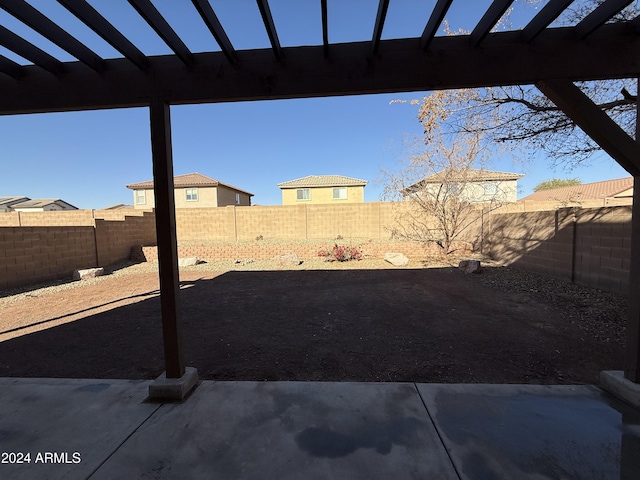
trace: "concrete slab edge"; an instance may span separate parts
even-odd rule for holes
[[[600,385],[602,389],[633,406],[636,408],[640,409],[640,385],[633,382],[624,377],[624,372],[620,371],[602,371],[600,374]]]
[[[149,384],[149,395],[148,400],[154,402],[161,402],[165,401],[172,402],[179,402],[183,401],[189,392],[195,387],[198,382],[198,376],[197,369],[192,367],[186,367],[183,376],[179,378],[167,378],[165,371],[154,381]]]

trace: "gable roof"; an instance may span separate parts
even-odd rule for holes
[[[369,182],[360,179],[338,175],[312,175],[304,177],[280,183],[277,186],[282,189],[290,188],[311,187],[322,187],[345,186],[364,186]]]
[[[52,204],[56,204],[60,205],[63,204],[68,206],[74,209],[78,208],[60,199],[30,199],[19,203],[12,205],[12,208],[43,208]]]
[[[177,188],[202,187],[213,187],[222,186],[253,196],[253,194],[249,192],[228,184],[219,181],[215,179],[196,172],[189,174],[174,176],[174,187]],[[148,181],[140,182],[126,185],[125,187],[133,190],[142,189],[153,189],[154,185],[153,179]]]
[[[11,197],[0,197],[0,208],[9,207],[15,204],[25,201],[29,200],[29,197],[13,196]]]
[[[600,199],[613,197],[625,191],[633,188],[633,176],[623,178],[578,185],[538,191],[520,200],[526,200],[543,201],[547,200],[568,201],[573,201],[593,199]]]
[[[416,183],[441,183],[445,180],[449,182],[471,182],[494,181],[502,181],[517,180],[523,177],[525,175],[514,173],[497,171],[493,171],[482,169],[465,169],[457,171],[452,169],[450,170],[443,170],[427,177]]]

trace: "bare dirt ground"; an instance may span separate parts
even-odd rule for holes
[[[396,268],[374,258],[359,262],[325,263],[316,260],[285,270],[271,261],[245,264],[205,264],[181,270],[181,303],[185,364],[196,367],[203,379],[240,380],[383,381],[575,384],[596,383],[600,370],[623,368],[626,297],[504,267],[486,267],[481,275],[468,275],[446,264],[430,264],[428,268]],[[154,378],[164,371],[158,280],[154,265],[142,264],[119,269],[99,279],[0,293],[0,377]]]

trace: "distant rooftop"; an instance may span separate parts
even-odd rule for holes
[[[538,201],[552,200],[561,201],[571,201],[588,200],[632,196],[633,182],[633,176],[623,178],[558,188],[538,191],[520,200],[532,201]]]
[[[290,188],[311,187],[351,186],[365,186],[368,182],[365,180],[339,175],[312,175],[304,177],[280,183],[277,186],[282,189]]]
[[[178,188],[199,187],[214,187],[221,185],[237,191],[245,193],[253,197],[253,194],[237,187],[219,181],[215,179],[196,172],[188,174],[175,176],[174,179],[174,187]],[[125,187],[133,190],[142,189],[154,189],[154,184],[153,180],[147,181],[125,185],[127,186]]]

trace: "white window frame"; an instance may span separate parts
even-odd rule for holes
[[[240,203],[240,193],[236,193],[236,205],[240,205],[241,201]]]
[[[142,189],[138,189],[140,190],[135,190],[135,194],[136,194],[135,200],[137,205],[142,205],[146,204],[146,190]]]
[[[309,188],[300,188],[296,190],[296,197],[297,201],[310,201],[311,199],[311,192]]]
[[[333,193],[332,198],[335,200],[346,200],[347,198],[347,188],[345,187],[333,187]],[[338,196],[336,196],[337,191],[338,192]]]
[[[185,191],[185,197],[186,201],[190,202],[192,201],[196,202],[199,201],[198,190],[197,188],[186,188]]]
[[[485,196],[494,196],[498,194],[499,192],[499,187],[498,183],[494,181],[495,182],[485,182],[483,186],[483,191]]]

